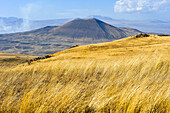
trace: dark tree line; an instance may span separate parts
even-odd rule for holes
[[[27,61],[28,65],[32,64],[31,63],[31,62],[41,60],[42,59],[46,59],[52,57],[49,55],[47,55],[43,57],[38,57]]]

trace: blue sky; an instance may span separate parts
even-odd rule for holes
[[[90,15],[98,15],[111,17],[115,19],[120,19],[141,20],[157,20],[170,21],[170,16],[169,12],[170,8],[170,1],[168,0],[0,0],[0,17],[20,17],[33,20],[38,20],[62,18],[82,18],[87,17]]]

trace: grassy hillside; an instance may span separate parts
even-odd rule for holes
[[[26,55],[16,54],[4,53],[0,53],[0,74],[6,70],[6,69],[13,68],[18,65],[21,64],[22,64],[28,61],[28,60],[36,58],[36,56],[32,56]]]
[[[151,112],[165,113],[170,112],[170,101],[169,97],[170,91],[170,66],[170,36],[162,36],[150,35],[145,37],[143,36],[131,37],[112,42],[92,45],[80,46],[56,53],[51,55],[51,58],[33,62],[30,65],[26,64],[19,65],[12,69],[8,69],[0,76],[0,112],[35,112],[39,113],[50,112],[112,112],[122,113],[126,112],[130,113],[137,112],[144,112],[142,113]]]

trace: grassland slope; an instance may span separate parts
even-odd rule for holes
[[[33,62],[30,65],[26,64],[19,65],[15,68],[6,70],[0,77],[0,112],[35,112],[39,113],[50,112],[101,112],[132,113],[144,113],[149,112],[166,113],[170,112],[170,71],[170,36],[160,36],[152,35],[144,36],[140,35],[119,40],[113,42],[81,46],[76,47],[53,54],[51,58]]]
[[[13,68],[18,65],[26,62],[29,60],[36,58],[36,56],[24,55],[18,54],[4,53],[0,53],[0,74],[6,70],[6,69]]]

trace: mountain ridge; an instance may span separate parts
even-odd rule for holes
[[[67,18],[55,19],[37,20],[28,20],[23,18],[11,17],[0,17],[0,34],[10,33],[23,32],[38,29],[47,26],[60,26],[72,20],[74,19],[72,18]],[[135,20],[119,19],[115,19],[113,18],[100,15],[92,15],[85,18],[96,18],[108,23],[115,26],[120,27],[128,27],[138,29],[141,31],[147,32],[150,33],[156,33],[169,34],[170,30],[168,29],[170,25],[170,23],[169,21],[159,20]]]

